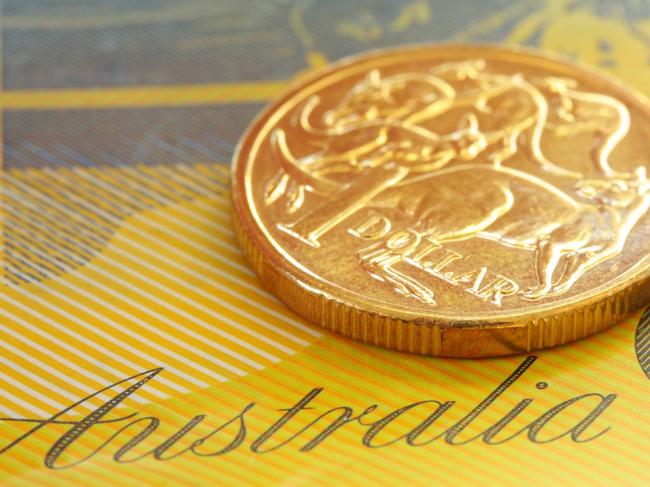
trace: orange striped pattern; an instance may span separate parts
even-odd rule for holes
[[[248,437],[238,449],[221,457],[207,458],[186,454],[164,463],[149,457],[132,464],[119,464],[110,459],[127,435],[87,462],[56,474],[54,481],[62,485],[103,485],[115,480],[126,485],[159,484],[172,481],[186,485],[212,485],[216,479],[235,484],[302,483],[402,483],[429,484],[437,480],[448,484],[487,483],[642,483],[649,480],[644,458],[649,414],[643,407],[650,384],[634,360],[635,319],[602,334],[576,344],[541,353],[537,362],[502,398],[481,414],[462,438],[482,433],[525,397],[533,400],[531,406],[506,430],[512,433],[562,401],[585,393],[618,394],[618,398],[592,426],[594,433],[610,426],[608,433],[590,443],[578,444],[566,438],[547,445],[534,445],[521,436],[503,445],[489,446],[478,441],[455,447],[439,441],[417,448],[402,443],[379,449],[369,449],[360,442],[367,428],[355,422],[344,426],[309,453],[298,450],[327,424],[324,420],[282,448],[267,454],[250,453],[249,444],[282,414],[276,410],[290,407],[315,386],[325,390],[268,444],[272,445],[298,432],[319,415],[338,406],[349,406],[358,414],[373,403],[380,407],[367,417],[370,422],[411,403],[424,400],[457,401],[426,435],[440,434],[475,406],[522,362],[522,357],[477,361],[452,361],[401,354],[358,344],[315,329],[292,314],[259,287],[237,251],[228,219],[229,198],[224,184],[215,184],[213,196],[178,202],[124,217],[103,249],[87,261],[55,278],[8,287],[2,295],[0,378],[2,416],[44,418],[111,383],[157,366],[165,371],[124,403],[125,411],[160,417],[162,427],[132,454],[152,449],[197,414],[208,415],[175,450],[205,435],[239,413],[250,401],[257,404],[246,417]],[[53,482],[52,473],[42,466],[43,455],[65,428],[47,427],[18,447],[0,456],[4,485],[38,485]],[[117,427],[99,424],[77,441],[64,461],[81,457],[110,437]],[[562,413],[547,427],[546,438],[566,431],[586,416],[595,403],[586,402]],[[421,410],[399,417],[377,440],[386,441],[412,430],[431,410]],[[111,390],[75,408],[68,418],[81,418],[116,393]],[[31,175],[24,175],[51,207],[61,202]],[[2,422],[1,435],[5,442],[24,432],[26,427]],[[194,170],[222,179],[225,169],[197,165]],[[7,184],[18,192],[20,174],[11,174]],[[216,446],[230,441],[237,431],[232,428]],[[75,180],[75,184],[95,179],[93,174]],[[535,387],[540,380],[549,384],[543,391]],[[60,173],[61,182],[73,175]]]
[[[149,392],[160,398],[188,390],[188,384],[201,387],[247,375],[292,355],[321,334],[289,315],[276,299],[258,287],[254,277],[239,255],[229,223],[229,198],[223,183],[224,167],[194,167],[194,174],[204,173],[203,181],[213,181],[209,199],[198,199],[136,214],[109,209],[83,195],[85,190],[103,196],[99,189],[112,188],[114,205],[128,201],[128,189],[119,190],[115,182],[119,175],[135,182],[138,175],[130,168],[105,171],[92,170],[80,176],[80,170],[46,170],[49,180],[57,183],[57,192],[35,171],[8,172],[5,177],[7,192],[15,199],[16,213],[23,215],[30,204],[44,208],[16,228],[25,230],[29,223],[55,231],[63,218],[78,218],[79,226],[66,225],[67,230],[92,233],[92,228],[83,226],[83,217],[103,221],[108,233],[103,242],[95,237],[93,253],[87,256],[71,247],[72,242],[83,245],[84,240],[71,234],[66,244],[64,230],[48,235],[44,228],[36,235],[12,233],[13,246],[7,249],[6,267],[10,276],[23,277],[22,285],[9,287],[0,297],[5,328],[23,344],[10,348],[20,356],[4,359],[4,364],[19,372],[16,377],[0,376],[10,384],[4,406],[20,415],[37,414],[44,417],[80,397],[73,395],[97,386],[95,381],[70,393],[60,387],[71,373],[68,366],[58,369],[50,363],[65,365],[71,352],[90,366],[104,365],[114,379],[159,366],[167,367],[167,378]],[[165,177],[165,170],[148,176],[149,184],[181,185],[186,167],[179,167]],[[31,373],[25,367],[38,353],[39,346],[49,354],[35,362],[40,373]],[[26,399],[37,384],[46,392],[30,402]],[[24,275],[41,277],[36,283],[24,279]],[[149,196],[165,193],[154,186]],[[178,192],[191,187],[187,179]],[[43,348],[57,340],[61,343]]]

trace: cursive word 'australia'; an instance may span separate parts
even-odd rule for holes
[[[305,453],[318,449],[327,449],[328,440],[343,428],[357,435],[358,441],[347,446],[380,450],[399,443],[414,447],[424,447],[435,444],[457,446],[475,442],[493,446],[515,441],[546,443],[561,441],[580,443],[596,440],[610,430],[600,418],[616,399],[616,395],[592,392],[570,397],[549,408],[538,406],[531,397],[513,398],[514,386],[536,361],[536,357],[528,357],[506,378],[476,404],[463,404],[451,398],[424,398],[391,411],[376,403],[359,410],[345,404],[329,409],[319,406],[319,397],[328,393],[323,387],[314,387],[292,405],[281,405],[279,415],[254,402],[243,404],[240,410],[216,421],[206,414],[197,414],[176,424],[168,424],[159,417],[128,410],[122,403],[161,374],[162,368],[152,369],[124,379],[86,397],[46,419],[20,418],[0,418],[1,455],[10,455],[20,447],[35,451],[45,445],[42,462],[49,469],[70,468],[91,460],[98,455],[109,455],[117,463],[130,463],[150,458],[166,462],[186,454],[208,458],[222,456],[246,449],[256,454],[270,454],[281,449]],[[104,403],[87,414],[70,416],[81,406],[88,406],[99,397],[109,396]],[[493,403],[498,400],[507,413],[494,417]],[[540,381],[533,390],[542,395],[549,384]],[[505,409],[503,402],[512,402]]]

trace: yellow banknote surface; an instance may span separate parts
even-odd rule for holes
[[[630,0],[458,1],[337,1],[87,0],[5,0],[2,4],[2,237],[3,287],[0,296],[0,485],[433,485],[647,485],[650,481],[650,322],[640,312],[614,328],[574,344],[532,354],[485,360],[450,360],[397,353],[344,339],[302,320],[262,288],[240,253],[230,223],[229,162],[238,139],[251,119],[295,77],[347,55],[374,48],[416,42],[491,42],[537,47],[597,66],[650,96],[650,3]]]

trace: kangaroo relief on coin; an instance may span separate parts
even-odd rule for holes
[[[615,172],[609,164],[609,154],[626,134],[631,119],[625,106],[611,96],[579,90],[576,80],[547,77],[527,79],[522,74],[506,75],[490,73],[483,59],[434,66],[424,73],[403,73],[382,78],[379,69],[372,69],[314,123],[311,116],[319,101],[316,94],[298,111],[297,125],[308,133],[316,134],[321,143],[319,149],[296,157],[290,148],[284,129],[277,127],[270,138],[279,170],[266,184],[266,205],[272,205],[282,198],[288,216],[298,211],[312,192],[327,198],[294,222],[278,223],[279,227],[310,245],[319,246],[318,237],[364,207],[380,205],[402,209],[417,238],[441,243],[480,238],[531,251],[536,282],[521,294],[525,299],[534,300],[566,292],[586,271],[621,252],[629,232],[650,205],[650,186],[643,165],[630,172]],[[594,139],[590,160],[598,174],[593,178],[545,157],[541,141],[547,131],[562,137],[591,134]],[[394,282],[397,292],[434,304],[431,290],[423,291],[426,286],[390,267],[408,261],[409,251],[386,249],[386,257],[378,260],[370,275],[380,280]],[[453,115],[459,119],[458,129],[440,135],[431,124],[439,118]],[[472,205],[473,212],[459,221],[453,207],[459,204]],[[552,181],[564,177],[574,188],[565,192]],[[339,142],[348,131],[354,133],[354,145]],[[531,162],[540,172],[530,171]]]
[[[557,306],[557,312],[566,313],[572,300],[595,289],[615,288],[646,264],[650,247],[630,236],[650,231],[646,216],[650,207],[650,182],[647,177],[650,155],[642,146],[650,116],[647,107],[620,86],[563,63],[486,47],[483,55],[461,56],[462,49],[414,49],[397,56],[380,54],[333,69],[285,97],[255,128],[254,139],[238,157],[234,184],[243,183],[245,205],[254,208],[251,219],[304,284],[325,283],[341,292],[340,300],[384,301],[402,320],[429,315],[433,321],[446,323],[444,316],[470,317],[532,312]],[[601,313],[623,315],[634,302],[609,303],[617,310],[586,309],[571,325],[570,336],[585,336],[602,325]],[[527,345],[548,338],[526,336]]]

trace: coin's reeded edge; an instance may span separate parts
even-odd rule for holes
[[[360,56],[356,55],[343,59],[316,73],[300,77],[275,103],[271,104],[256,117],[240,140],[233,155],[232,172],[234,222],[237,236],[247,258],[265,286],[296,312],[328,329],[365,342],[408,352],[455,357],[473,357],[505,355],[555,346],[588,336],[619,322],[629,313],[644,305],[650,293],[650,269],[639,270],[650,259],[648,255],[615,280],[562,301],[533,307],[533,313],[529,310],[486,313],[480,316],[457,316],[436,312],[423,317],[421,312],[410,313],[395,309],[396,318],[381,312],[390,306],[377,303],[335,284],[329,283],[342,291],[344,296],[333,296],[316,286],[309,284],[304,277],[315,280],[309,271],[276,246],[259,219],[254,206],[248,199],[248,182],[244,176],[243,192],[239,191],[243,145],[278,111],[273,109],[304,88],[342,68],[357,62]],[[434,46],[417,44],[393,49],[382,49],[363,54],[363,65],[385,55],[414,54],[427,49],[446,49],[456,51],[479,49],[492,51],[504,61],[513,56],[524,55],[568,69],[580,69],[598,77],[601,82],[616,87],[628,98],[633,97],[650,113],[648,99],[616,78],[558,55],[549,55],[539,50],[488,45],[440,44]],[[299,278],[280,265],[284,262],[307,275]],[[345,297],[352,296],[370,309],[365,311]],[[252,242],[255,234],[264,238],[257,243],[272,252],[265,252]],[[248,206],[239,201],[242,194]],[[566,326],[571,327],[571,333],[565,333]],[[253,220],[257,220],[257,230]]]
[[[645,281],[641,286],[636,282],[620,292],[586,304],[577,306],[570,312],[561,311],[554,314],[500,323],[459,322],[451,323],[428,320],[405,320],[362,309],[352,304],[347,304],[317,289],[308,289],[298,285],[292,277],[274,267],[266,261],[238,220],[234,218],[235,233],[246,257],[266,288],[277,296],[290,308],[310,321],[332,331],[359,341],[400,351],[425,355],[461,358],[473,358],[490,357],[521,353],[557,346],[581,339],[617,324],[633,311],[646,304],[645,298],[650,292],[650,280]]]

